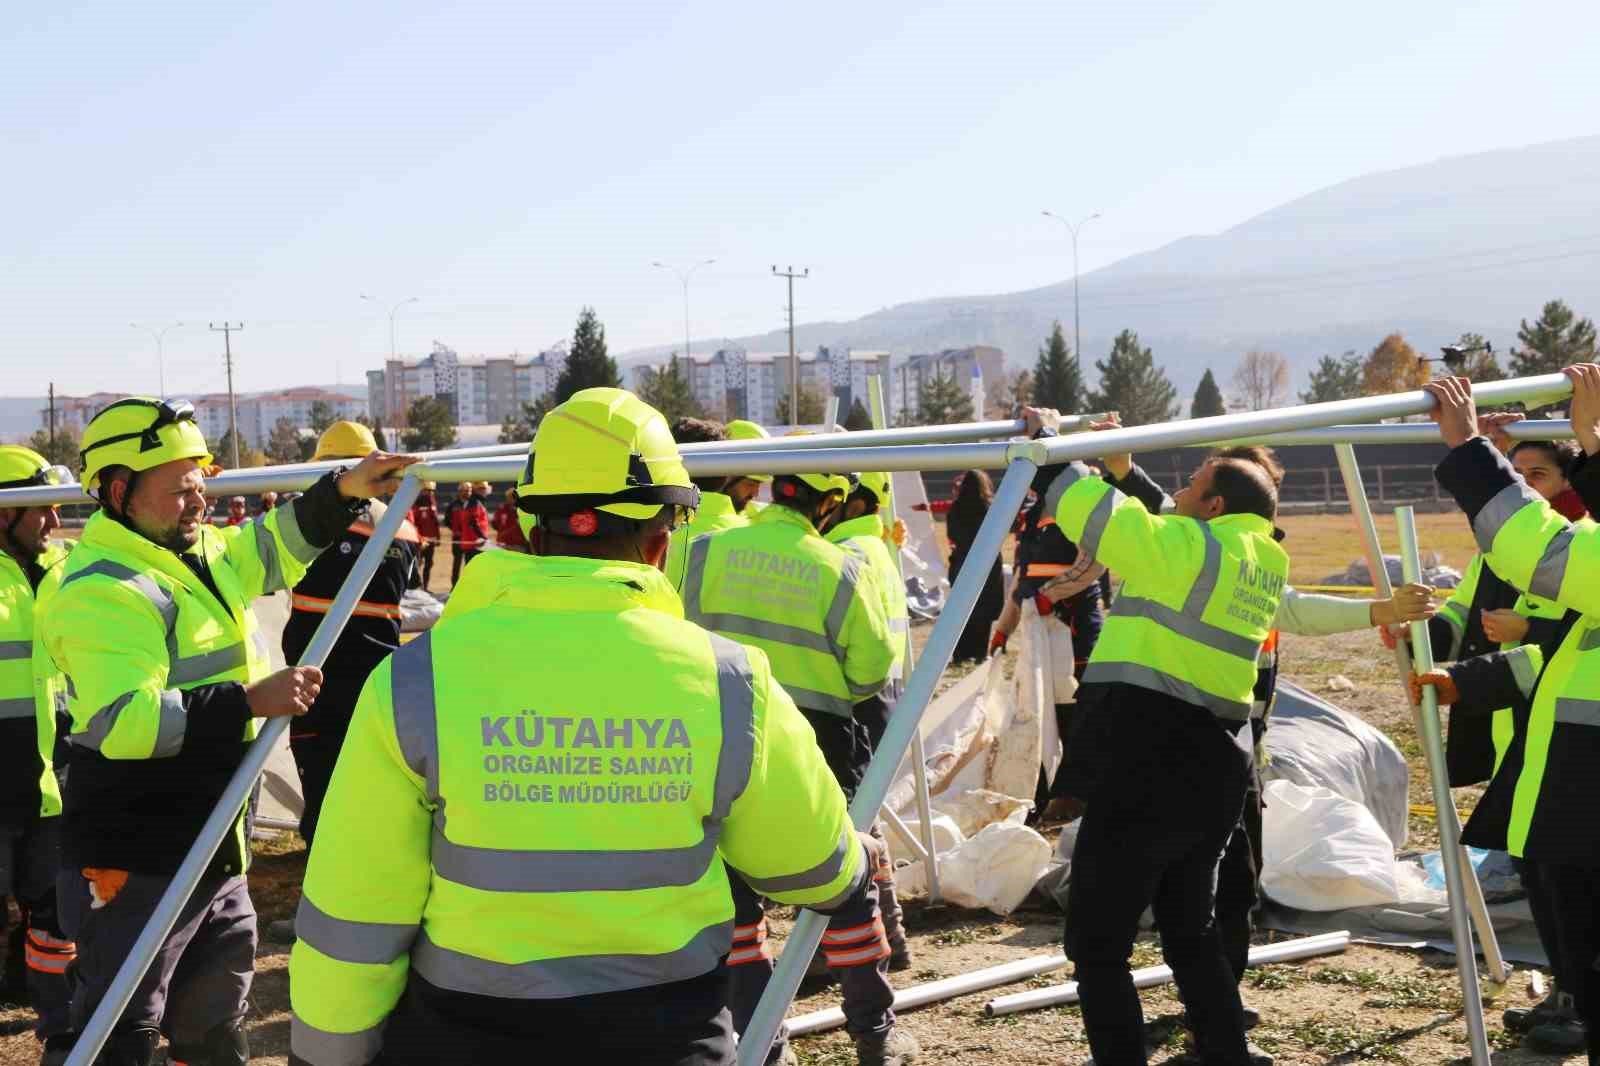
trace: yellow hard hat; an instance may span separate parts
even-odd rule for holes
[[[752,421],[740,419],[726,423],[725,429],[728,440],[739,441],[770,439],[770,434],[763,427]],[[773,479],[771,474],[746,474],[741,476],[760,483],[770,483]]]
[[[72,474],[64,466],[50,464],[43,456],[29,448],[18,445],[0,445],[0,489],[69,484],[73,482]]]
[[[859,484],[872,492],[876,496],[880,508],[888,503],[891,478],[889,474],[884,472],[866,472],[859,475]]]
[[[559,534],[574,536],[611,535],[626,529],[622,522],[648,521],[665,505],[692,511],[699,504],[699,490],[692,484],[666,420],[658,411],[626,390],[602,387],[582,390],[551,411],[540,422],[517,493],[520,523],[526,533],[540,521]]]
[[[805,484],[820,494],[837,493],[842,496],[848,496],[853,488],[851,477],[845,474],[791,474],[782,476],[794,478]]]
[[[378,450],[375,438],[370,428],[360,422],[342,420],[332,423],[319,437],[312,461],[320,461],[338,459],[361,459]]]
[[[170,402],[148,397],[132,397],[112,403],[97,413],[85,428],[80,445],[84,486],[91,492],[99,488],[101,472],[109,466],[123,466],[139,473],[175,460],[192,459],[203,467],[211,464],[212,456],[203,435],[195,423],[193,406],[185,401]]]

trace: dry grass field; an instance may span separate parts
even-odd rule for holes
[[[1465,1061],[1467,1049],[1453,962],[1448,956],[1358,945],[1345,954],[1249,972],[1245,997],[1261,1009],[1265,1022],[1253,1037],[1287,1066],[1332,1066],[1366,1061],[1429,1064]],[[922,1040],[925,1064],[1077,1066],[1088,1057],[1079,1010],[1066,1007],[990,1020],[981,1011],[991,991],[905,1013],[902,1023]],[[1312,691],[1323,693],[1389,733],[1409,758],[1413,800],[1430,802],[1420,748],[1386,655],[1370,632],[1332,639],[1284,638],[1286,675]],[[1005,961],[1059,950],[1060,914],[1028,907],[1002,920],[991,914],[910,906],[908,917],[915,960],[912,970],[895,978],[901,987]],[[1285,518],[1295,583],[1310,584],[1348,565],[1360,552],[1348,515]],[[262,943],[250,1025],[256,1063],[287,1063],[287,944]],[[263,922],[293,914],[305,852],[296,837],[263,848],[252,873],[252,889]],[[1566,1060],[1524,1052],[1499,1025],[1500,1008],[1529,1002],[1526,975],[1518,973],[1489,1016],[1496,1063],[1505,1066],[1581,1062],[1581,1055]],[[1422,542],[1457,569],[1465,565],[1474,547],[1461,515],[1419,515]],[[0,1066],[21,1066],[38,1061],[24,1010],[0,1011]],[[855,1060],[846,1036],[837,1032],[797,1040],[799,1059],[810,1066],[851,1066]],[[1179,1007],[1170,987],[1142,993],[1148,1017],[1171,1016]],[[1431,819],[1413,819],[1413,848],[1437,838]],[[795,1004],[797,1013],[836,1004],[836,993],[824,991]],[[1157,944],[1147,941],[1136,947],[1135,966],[1159,961]],[[1355,682],[1355,692],[1330,693],[1326,682],[1337,673]],[[441,548],[433,585],[448,584],[448,548]],[[1397,544],[1391,516],[1380,521],[1391,553]],[[1011,991],[1061,980],[1055,975],[1000,990]],[[787,915],[778,914],[774,934],[780,939],[790,926]],[[1468,808],[1475,797],[1463,789],[1457,805]]]

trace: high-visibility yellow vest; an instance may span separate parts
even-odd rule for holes
[[[904,672],[905,642],[909,626],[909,616],[904,581],[892,553],[896,550],[886,541],[884,522],[879,514],[873,513],[843,522],[830,529],[826,536],[828,541],[857,554],[869,565],[881,593],[889,631],[894,640],[895,657],[889,674],[892,681],[900,680]]]
[[[500,566],[482,604],[439,624],[377,667],[361,695],[319,823],[318,842],[307,868],[290,967],[295,1053],[317,1063],[369,1062],[381,1044],[381,1025],[403,992],[409,970],[441,989],[510,1000],[564,998],[659,985],[710,973],[731,949],[734,914],[724,859],[760,893],[798,906],[839,902],[869,874],[843,800],[805,721],[772,678],[764,655],[683,621],[680,602],[660,571],[633,563],[519,555]]]
[[[220,529],[202,525],[196,551],[206,560],[221,602],[176,554],[136,534],[102,512],[91,517],[63,569],[60,587],[44,606],[40,621],[43,648],[66,679],[71,730],[67,741],[111,760],[150,760],[175,755],[183,745],[186,723],[181,691],[198,686],[228,681],[251,683],[271,672],[269,650],[249,604],[256,597],[291,587],[320,552],[303,538],[292,506],[284,506],[236,527]],[[242,819],[235,826],[236,842],[245,856]],[[241,740],[255,737],[255,721],[250,719]]]
[[[1454,660],[1468,628],[1470,612],[1486,567],[1492,575],[1498,576],[1481,553],[1473,557],[1461,582],[1439,609],[1439,616],[1445,619],[1454,635],[1453,649],[1435,649],[1440,660]],[[1520,688],[1530,695],[1544,662],[1543,650],[1536,644],[1518,644],[1514,642],[1501,642],[1500,650],[1514,653],[1509,660]],[[1494,769],[1497,773],[1515,734],[1514,710],[1508,707],[1494,711],[1491,718],[1491,736],[1494,752]],[[1525,618],[1559,620],[1567,609],[1552,599],[1534,596],[1520,590],[1512,609]],[[1594,527],[1594,521],[1586,516],[1573,524],[1579,528]]]
[[[749,524],[749,518],[735,510],[731,497],[721,493],[702,491],[700,504],[690,522],[672,533],[663,570],[672,586],[681,591],[689,542],[694,538]]]
[[[69,545],[51,541],[37,561],[45,573],[37,589],[33,588],[21,565],[7,553],[0,552],[0,719],[33,719],[42,768],[39,781],[40,801],[39,816],[55,816],[61,812],[61,796],[53,768],[53,751],[57,728],[56,714],[65,708],[65,684],[60,672],[54,669],[45,655],[35,655],[38,612],[59,587]]]
[[[1273,523],[1252,514],[1229,514],[1206,522],[1174,515],[1155,515],[1078,464],[1072,464],[1077,476],[1064,491],[1055,515],[1065,536],[1125,579],[1109,613],[1083,677],[1083,683],[1124,683],[1155,690],[1206,709],[1225,720],[1245,722],[1251,715],[1258,659],[1277,613],[1288,570],[1288,556],[1273,538]]]
[[[1600,527],[1592,523],[1571,524],[1519,479],[1502,490],[1474,517],[1474,533],[1489,565],[1513,586],[1582,614],[1539,677],[1527,726],[1523,762],[1515,784],[1507,848],[1513,856],[1568,863],[1591,861],[1599,839],[1593,815],[1600,803],[1600,635]]]
[[[821,537],[807,518],[787,506],[775,505],[763,510],[749,525],[690,541],[682,593],[685,617],[711,630],[766,652],[775,676],[800,708],[845,717],[851,716],[854,704],[882,690],[895,660],[895,642],[885,617],[882,597],[869,566]]]

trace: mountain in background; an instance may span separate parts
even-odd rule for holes
[[[1105,356],[1117,331],[1135,329],[1187,401],[1207,366],[1226,388],[1238,359],[1252,347],[1279,351],[1291,361],[1298,391],[1321,354],[1369,350],[1396,329],[1428,355],[1468,331],[1485,335],[1506,360],[1521,319],[1535,320],[1544,302],[1561,298],[1583,316],[1600,317],[1600,136],[1459,157],[1356,178],[1271,209],[1218,235],[1189,237],[1084,274],[1080,292],[1086,378],[1096,384],[1092,361]],[[1062,321],[1071,340],[1072,286],[1069,281],[1011,294],[941,298],[902,304],[851,321],[797,324],[797,346],[842,345],[905,354],[980,343],[1001,347],[1013,367],[1030,367],[1055,318]],[[786,350],[785,331],[735,339],[750,350]],[[621,362],[661,357],[675,345],[624,353]]]

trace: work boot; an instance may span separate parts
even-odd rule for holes
[[[238,1019],[220,1024],[212,1028],[199,1044],[174,1045],[170,1050],[171,1066],[248,1066],[250,1056],[248,1042],[242,1019]]]
[[[911,1066],[918,1061],[921,1049],[914,1036],[892,1025],[886,1032],[854,1036],[859,1066]]]
[[[161,1036],[158,1028],[140,1028],[118,1031],[114,1030],[108,1042],[95,1061],[96,1066],[157,1066]]]
[[[1526,1034],[1536,1026],[1560,1017],[1560,991],[1558,985],[1553,985],[1550,992],[1544,1000],[1531,1007],[1515,1007],[1506,1010],[1503,1015],[1503,1024],[1505,1029],[1513,1033]]]
[[[46,1038],[43,1045],[40,1066],[64,1066],[74,1046],[75,1038],[74,1034],[61,1034]]]
[[[1573,997],[1566,993],[1559,993],[1556,1012],[1530,1027],[1523,1042],[1532,1049],[1543,1053],[1567,1055],[1583,1051],[1587,1046],[1587,1029],[1577,1014]]]

